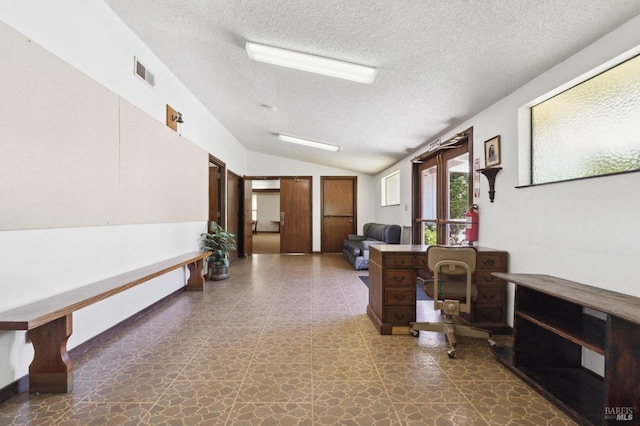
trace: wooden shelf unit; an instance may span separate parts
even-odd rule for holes
[[[498,348],[494,351],[500,360],[520,377],[583,424],[626,424],[634,424],[627,415],[631,415],[635,422],[640,416],[640,298],[544,275],[501,273],[492,273],[495,277],[514,283],[516,287],[514,318],[514,343],[512,349]],[[582,350],[583,346],[605,357],[605,376],[601,377],[582,366]],[[590,308],[603,313],[606,319],[601,319],[584,313],[585,308]]]

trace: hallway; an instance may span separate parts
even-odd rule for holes
[[[340,255],[255,255],[232,263],[229,281],[205,283],[205,292],[188,292],[178,295],[132,326],[74,361],[75,389],[72,394],[30,395],[25,392],[0,405],[0,425],[99,425],[178,424],[201,425],[491,425],[571,425],[576,424],[494,360],[485,341],[462,340],[456,360],[447,358],[445,337],[432,333],[422,333],[418,339],[408,336],[379,336],[365,313],[369,292],[358,277],[365,271],[354,271]],[[419,310],[429,311],[429,302],[419,302]]]
[[[253,241],[253,254],[280,254],[280,233],[270,232],[260,232],[252,235]]]

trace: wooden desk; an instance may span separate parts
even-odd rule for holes
[[[416,322],[416,276],[427,276],[426,255],[426,245],[371,245],[369,264],[369,304],[367,308],[368,316],[381,334],[409,334],[409,322]],[[478,296],[472,307],[472,313],[465,318],[476,326],[488,329],[498,333],[503,333],[510,330],[506,322],[506,283],[501,279],[491,276],[492,272],[507,272],[507,252],[488,248],[478,247],[478,261],[474,281],[478,289]]]
[[[516,285],[514,329],[514,347],[494,347],[498,359],[541,393],[579,420],[580,424],[606,425],[613,424],[638,424],[640,412],[640,298],[545,275],[497,273],[493,275]],[[604,378],[582,367],[582,355],[583,347],[604,356]],[[586,314],[583,308],[590,308],[604,314],[602,319]]]

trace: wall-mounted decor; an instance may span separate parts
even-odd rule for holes
[[[495,193],[495,181],[497,173],[503,168],[499,167],[491,167],[489,168],[479,169],[478,171],[484,175],[485,175],[488,181],[489,185],[489,194],[490,202],[494,203]]]
[[[176,111],[172,107],[167,104],[166,107],[166,125],[175,131],[178,131],[178,124],[184,123],[181,113]]]
[[[484,142],[485,158],[485,168],[496,166],[501,164],[501,155],[500,140],[500,136],[498,135]]]

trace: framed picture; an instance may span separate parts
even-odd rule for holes
[[[484,142],[485,162],[485,166],[486,168],[499,165],[501,164],[500,136],[498,135]]]

